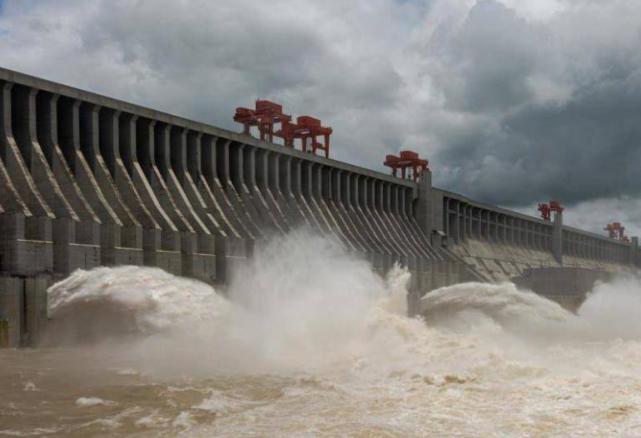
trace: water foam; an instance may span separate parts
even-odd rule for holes
[[[638,317],[641,306],[641,278],[629,274],[620,276],[608,283],[598,282],[592,291],[588,292],[585,300],[576,314],[566,311],[560,305],[530,291],[520,290],[512,283],[493,284],[473,283],[458,284],[435,290],[422,298],[421,305],[428,322],[452,329],[464,330],[494,329],[494,331],[518,336],[523,340],[531,341],[537,338],[557,343],[581,343],[616,340],[641,340],[641,321]]]
[[[114,406],[116,403],[112,401],[103,399],[96,397],[81,397],[76,400],[76,405],[80,407],[85,407],[106,406]]]
[[[226,312],[226,302],[211,287],[196,281],[184,278],[176,277],[160,269],[130,266],[112,268],[104,267],[96,268],[90,271],[78,270],[67,278],[53,285],[48,291],[49,305],[49,316],[55,320],[67,320],[72,323],[78,323],[79,332],[98,324],[105,334],[110,333],[109,324],[116,330],[121,330],[124,323],[126,331],[144,334],[152,334],[169,328],[185,320],[194,321],[210,319],[215,316],[212,312]],[[81,322],[76,319],[82,317]]]
[[[623,337],[636,339],[641,337],[641,324],[637,324],[633,309],[640,309],[639,282],[633,279],[596,287],[576,317],[551,301],[530,292],[518,290],[513,284],[466,283],[433,290],[421,300],[427,323],[405,317],[408,271],[397,267],[384,279],[374,273],[368,263],[349,254],[331,240],[300,231],[259,248],[223,296],[207,285],[173,276],[157,269],[136,267],[98,268],[91,271],[79,271],[50,289],[51,315],[55,321],[62,320],[67,332],[94,333],[93,340],[109,337],[128,342],[126,353],[138,358],[154,371],[207,376],[216,373],[325,372],[329,370],[347,370],[359,374],[409,373],[466,375],[470,368],[456,363],[479,365],[511,356],[537,367],[548,367],[541,350]],[[607,306],[612,297],[624,304]],[[623,314],[619,326],[611,322]]]
[[[323,436],[352,435],[420,436],[457,434],[467,436],[500,434],[509,436],[636,435],[640,428],[641,325],[634,316],[641,311],[641,282],[630,277],[597,286],[576,316],[541,297],[506,284],[465,283],[433,291],[422,299],[426,320],[405,317],[407,271],[397,267],[384,279],[375,274],[367,263],[348,254],[332,242],[300,232],[262,246],[223,295],[207,286],[147,268],[123,267],[80,272],[51,290],[53,316],[79,331],[93,330],[99,337],[102,325],[124,320],[130,329],[110,331],[109,357],[124,357],[126,363],[109,364],[111,370],[134,369],[117,379],[152,379],[154,388],[166,376],[171,381],[160,394],[155,389],[130,426],[201,436],[238,436],[250,432],[273,436],[311,434]],[[127,418],[113,416],[114,409],[133,409],[129,396],[117,396],[111,385],[109,391],[88,393],[118,402],[116,407],[96,406],[90,409],[104,409],[113,428],[126,431]],[[118,320],[114,314],[128,315]]]
[[[478,313],[490,318],[503,326],[533,326],[553,323],[566,322],[572,318],[571,314],[556,303],[529,291],[519,290],[513,283],[488,284],[471,282],[440,288],[424,296],[421,300],[422,313],[431,321],[437,321],[446,319],[461,312]]]
[[[237,274],[225,297],[207,285],[194,281],[175,277],[157,269],[131,266],[78,271],[49,290],[51,318],[61,327],[54,327],[55,339],[76,339],[71,334],[80,333],[86,339],[89,332],[93,343],[105,338],[130,342],[129,351],[170,368],[175,364],[178,371],[186,363],[205,372],[220,371],[260,371],[322,368],[338,362],[349,361],[371,346],[369,338],[378,335],[377,319],[393,316],[401,319],[406,311],[406,285],[409,279],[408,271],[397,267],[384,279],[374,273],[368,263],[345,252],[336,242],[301,231],[289,235],[286,239],[273,241],[260,248],[252,259]],[[175,357],[181,357],[180,364],[176,364]]]

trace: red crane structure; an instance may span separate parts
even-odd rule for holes
[[[274,143],[274,137],[282,138],[285,146],[290,147],[295,147],[295,140],[300,140],[301,150],[315,154],[319,150],[324,151],[325,158],[329,158],[330,136],[333,132],[332,128],[323,126],[319,119],[309,116],[298,116],[296,123],[292,122],[292,116],[284,113],[282,105],[266,100],[257,100],[255,109],[238,107],[234,116],[234,121],[243,124],[243,134],[251,135],[251,128],[255,126],[258,128],[260,139]]]
[[[274,137],[275,125],[287,123],[291,120],[291,116],[283,113],[282,105],[266,100],[257,100],[253,110],[248,108],[238,107],[234,116],[234,121],[243,124],[243,134],[251,135],[251,127],[255,126],[258,127],[259,135],[261,140],[272,142]]]
[[[559,201],[549,201],[549,203],[539,203],[537,209],[540,213],[543,220],[550,221],[552,212],[556,212],[563,213],[564,209]]]
[[[298,116],[296,123],[289,121],[281,125],[281,130],[277,131],[274,135],[283,139],[285,146],[291,147],[295,147],[295,140],[300,139],[301,149],[304,152],[309,152],[316,154],[317,150],[323,150],[326,158],[329,158],[330,136],[333,131],[331,127],[324,127],[319,119],[309,116]],[[319,136],[323,141],[319,141]]]
[[[551,219],[551,212],[550,207],[548,203],[539,203],[538,206],[538,210],[541,214],[541,218],[546,221],[550,221]]]
[[[387,155],[383,165],[391,168],[394,176],[398,177],[398,171],[400,170],[402,180],[403,179],[411,179],[416,182],[424,171],[429,170],[429,161],[418,157],[420,156],[415,152],[406,150],[400,152],[399,156],[393,155]]]
[[[619,222],[614,222],[606,225],[607,226],[603,229],[608,232],[609,238],[619,240],[625,242],[629,242],[629,238],[625,234],[625,227]]]
[[[564,209],[559,201],[551,201],[549,202],[550,210],[553,212],[563,213]]]

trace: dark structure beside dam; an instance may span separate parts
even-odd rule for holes
[[[562,225],[562,213],[547,221],[481,203],[432,187],[429,170],[417,183],[255,139],[251,137],[0,68],[0,346],[32,345],[46,324],[46,288],[76,269],[129,264],[159,267],[171,273],[214,284],[227,283],[235,265],[250,257],[256,242],[302,225],[337,238],[347,249],[366,257],[381,274],[397,262],[410,268],[412,279],[410,305],[416,310],[418,294],[445,285],[471,280],[496,281],[518,278],[536,278],[536,271],[554,269],[556,277],[570,279],[582,277],[577,272],[616,272],[641,266],[637,237],[627,243]],[[568,294],[541,292],[562,303],[574,293],[568,285]]]

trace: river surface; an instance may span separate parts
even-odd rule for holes
[[[404,317],[407,272],[395,268],[385,280],[374,274],[367,263],[350,256],[329,241],[299,234],[263,247],[222,296],[208,286],[148,268],[126,267],[79,271],[50,290],[51,335],[42,349],[0,350],[0,436],[154,436],[287,437],[528,436],[641,436],[641,283],[632,277],[597,286],[576,316],[531,293],[517,290],[513,285],[463,284],[434,291],[423,299],[427,321]]]

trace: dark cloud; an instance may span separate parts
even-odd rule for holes
[[[557,21],[545,24],[528,22],[506,7],[492,0],[483,0],[473,7],[461,27],[449,40],[451,56],[447,61],[449,77],[443,78],[447,106],[453,111],[481,117],[485,123],[459,137],[446,131],[442,137],[444,146],[436,156],[449,170],[440,181],[445,185],[491,202],[507,205],[528,205],[538,200],[558,198],[571,205],[586,200],[624,195],[641,196],[641,176],[638,169],[641,161],[641,64],[638,57],[626,52],[620,45],[616,52],[593,50],[581,53],[571,41],[564,40],[565,28],[559,29]],[[573,23],[580,39],[583,23]],[[464,86],[450,91],[450,83]]]
[[[290,113],[317,115],[334,128],[333,153],[335,158],[382,170],[383,155],[403,148],[416,149],[431,160],[436,184],[491,203],[524,208],[555,197],[576,208],[603,208],[598,220],[613,216],[626,217],[622,209],[641,203],[641,178],[637,171],[641,158],[641,20],[637,0],[588,1],[578,0],[362,0],[347,2],[340,0],[274,0],[266,3],[249,0],[168,0],[142,1],[116,0],[7,0],[0,18],[0,54],[4,66],[233,129],[232,110],[261,96],[282,102]]]
[[[519,205],[543,199],[559,198],[570,204],[590,199],[624,195],[638,196],[641,192],[641,176],[639,172],[641,161],[641,76],[635,75],[623,79],[597,83],[577,89],[564,105],[528,104],[501,118],[498,130],[476,136],[468,136],[451,144],[438,155],[444,161],[455,164],[464,175],[469,168],[471,177],[458,178],[449,183],[480,198],[507,205]]]

